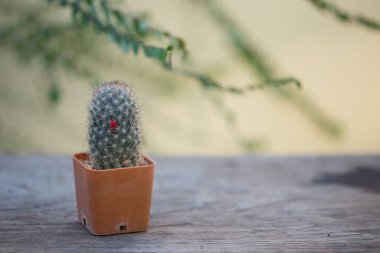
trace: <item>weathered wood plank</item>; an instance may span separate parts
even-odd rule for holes
[[[150,230],[145,233],[100,237],[90,235],[76,220],[75,200],[71,159],[67,156],[32,156],[0,156],[0,252],[380,252],[380,156],[332,157],[257,157],[201,158],[192,157],[182,158],[158,158],[157,163]]]

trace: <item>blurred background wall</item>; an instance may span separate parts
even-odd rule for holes
[[[96,39],[102,53],[95,60],[81,59],[81,63],[96,68],[97,78],[92,81],[67,74],[60,70],[54,73],[56,81],[60,83],[60,100],[54,104],[49,103],[46,90],[50,87],[39,61],[33,60],[26,63],[18,59],[16,52],[4,46],[0,47],[0,152],[11,153],[71,153],[86,149],[86,105],[94,85],[99,80],[118,79],[127,80],[134,84],[141,103],[145,136],[144,149],[149,153],[170,155],[185,154],[200,154],[274,153],[278,154],[301,153],[378,153],[380,149],[380,32],[353,25],[343,24],[330,15],[320,12],[305,0],[225,0],[217,2],[238,25],[246,38],[260,48],[270,64],[283,76],[293,75],[302,81],[303,87],[299,92],[294,86],[287,89],[306,97],[333,123],[334,131],[325,130],[302,113],[302,105],[294,105],[278,98],[265,89],[243,95],[225,94],[219,98],[202,88],[194,81],[166,71],[146,58],[123,54],[121,50],[103,38]],[[221,29],[202,5],[196,1],[162,0],[145,0],[122,3],[123,9],[146,13],[152,23],[182,37],[187,43],[191,58],[187,64],[198,70],[209,73],[217,80],[227,84],[242,84],[255,83],[258,79],[239,58]],[[380,19],[380,0],[333,0],[353,14],[360,13],[375,19]],[[14,3],[3,1],[0,21],[3,26],[19,18]],[[47,3],[38,1],[18,2],[17,8],[37,8]],[[68,12],[50,7],[49,11],[60,14],[57,18],[70,19]]]

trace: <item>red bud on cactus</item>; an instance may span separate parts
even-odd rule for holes
[[[116,129],[118,126],[117,121],[113,119],[111,119],[109,124],[111,129]]]

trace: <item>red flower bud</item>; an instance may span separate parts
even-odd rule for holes
[[[116,129],[118,126],[117,121],[113,119],[111,119],[109,123],[110,128],[112,129]]]

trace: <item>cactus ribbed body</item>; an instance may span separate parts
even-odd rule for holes
[[[108,82],[104,82],[100,87],[96,89],[89,105],[88,140],[90,152],[90,159],[92,168],[102,170],[123,167],[138,166],[143,160],[140,151],[140,146],[142,138],[140,127],[138,102],[135,97],[131,86],[126,83],[118,81],[112,81]]]

